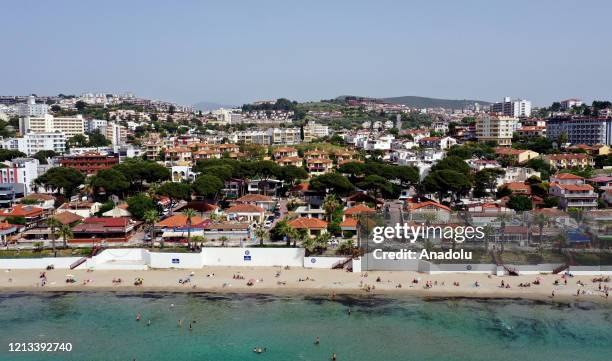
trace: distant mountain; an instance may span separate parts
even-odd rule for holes
[[[210,111],[215,110],[221,108],[233,108],[236,106],[234,105],[222,104],[218,103],[203,101],[196,103],[192,106],[198,110],[206,111]]]
[[[431,108],[440,107],[450,109],[461,109],[474,104],[474,103],[478,103],[482,106],[492,104],[490,102],[479,100],[467,100],[443,99],[413,96],[403,96],[397,97],[382,98],[383,101],[396,104],[402,104],[409,107],[420,108]]]

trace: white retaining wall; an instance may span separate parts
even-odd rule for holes
[[[0,259],[0,269],[39,269],[44,270],[47,266],[52,265],[57,269],[69,269],[71,264],[76,261],[82,257],[48,257],[46,258],[26,258],[4,259]]]
[[[204,265],[204,258],[203,253],[169,253],[149,252],[150,260],[149,267],[161,269],[168,268],[182,268],[193,269],[202,268]]]
[[[568,270],[570,274],[577,275],[589,275],[593,276],[606,275],[612,275],[612,266],[570,266],[569,270]]]
[[[333,265],[334,265],[338,262],[344,261],[348,257],[304,257],[304,268],[314,268],[331,269]]]
[[[212,247],[210,248],[203,248],[202,251],[205,266],[279,266],[304,267],[304,257],[305,251],[301,248],[225,248]]]

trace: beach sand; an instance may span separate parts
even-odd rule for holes
[[[378,271],[363,273],[352,273],[341,270],[294,268],[287,270],[276,267],[207,267],[202,269],[186,270],[98,270],[94,271],[61,269],[46,271],[47,281],[45,285],[40,286],[40,270],[0,270],[0,292],[32,291],[90,291],[153,292],[210,292],[233,293],[302,294],[332,295],[353,294],[414,295],[424,297],[512,298],[567,302],[588,301],[602,303],[612,303],[592,280],[595,276],[577,276],[568,278],[567,286],[560,275],[491,276],[483,274],[471,274],[461,273],[430,275],[413,272]],[[77,282],[70,284],[66,282],[67,275],[73,275]],[[140,276],[143,280],[142,286],[134,286],[134,280]],[[501,281],[511,284],[511,288],[500,288]],[[181,285],[178,280],[190,278],[190,282]],[[519,283],[530,283],[531,287],[518,287]],[[537,277],[541,279],[541,285],[532,284]],[[425,288],[426,281],[431,281],[433,288]],[[578,289],[586,291],[584,295],[576,296]],[[122,283],[114,284],[113,279],[122,278]],[[363,289],[368,285],[375,287],[369,292]],[[612,288],[612,283],[601,283],[602,290],[605,285]],[[234,279],[233,275],[241,275],[245,279]],[[255,280],[253,286],[246,285],[249,280]],[[559,285],[554,285],[554,280],[559,280]],[[413,279],[418,279],[419,283],[413,283]],[[585,286],[578,285],[580,280]],[[480,287],[474,286],[477,281]],[[551,297],[554,289],[555,296]]]

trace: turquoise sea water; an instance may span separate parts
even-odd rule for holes
[[[333,302],[324,297],[304,296],[281,297],[248,295],[70,293],[35,294],[0,294],[0,360],[187,360],[329,360],[332,353],[337,353],[339,360],[420,360],[514,360],[581,360],[612,361],[612,308],[608,306],[547,304],[528,301],[506,300],[486,301],[458,299],[426,301],[418,298],[342,297]],[[8,342],[72,342],[73,350],[68,353],[12,353],[8,351]],[[252,350],[256,346],[267,347],[267,353],[255,354]],[[320,345],[314,346],[315,336],[321,337]],[[134,321],[137,313],[143,315],[140,322]],[[188,322],[197,321],[189,332]],[[178,319],[185,320],[182,327],[178,327]]]

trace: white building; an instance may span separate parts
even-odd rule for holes
[[[499,114],[512,117],[529,117],[531,114],[532,106],[530,101],[523,99],[512,99],[509,97],[505,97],[503,101],[501,102],[494,103],[490,105],[490,112],[498,113]]]
[[[29,96],[26,103],[17,104],[17,108],[19,117],[41,117],[48,113],[48,105],[44,103],[36,103],[34,96]]]
[[[5,161],[3,164],[7,167],[3,168],[0,168],[0,184],[7,184],[16,183],[23,184],[25,188],[25,195],[26,195],[32,192],[33,181],[38,177],[38,172],[39,160],[32,158],[16,158],[11,161]]]
[[[109,140],[110,140],[113,147],[117,147],[126,144],[127,140],[127,129],[124,127],[114,122],[108,122],[107,125],[100,128],[100,132]]]
[[[107,121],[103,119],[87,119],[85,123],[85,128],[86,132],[90,133],[98,129],[107,125]]]
[[[84,134],[85,130],[85,122],[82,115],[59,117],[55,117],[49,114],[46,114],[40,117],[35,117],[27,116],[19,119],[19,129],[21,134],[34,133],[51,133],[58,131],[65,133],[66,137],[69,138],[78,134]]]
[[[505,116],[497,116],[485,114],[477,118],[476,125],[476,136],[479,142],[483,143],[491,141],[495,142],[501,146],[510,146],[512,142],[513,133],[518,123],[516,118]]]
[[[560,102],[561,108],[561,110],[569,110],[573,108],[575,105],[575,107],[579,107],[582,106],[583,102],[579,99],[567,99]]]
[[[329,127],[325,125],[318,124],[314,121],[309,121],[303,128],[304,137],[303,142],[310,142],[318,138],[325,137],[329,135]]]

